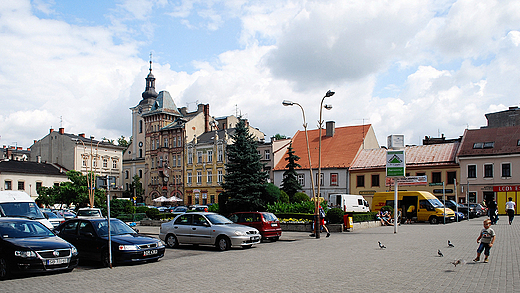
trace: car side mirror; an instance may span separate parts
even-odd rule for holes
[[[205,222],[204,221],[203,226],[208,227],[212,226],[207,222]]]

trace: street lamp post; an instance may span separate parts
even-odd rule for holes
[[[291,101],[285,100],[281,103],[285,106],[289,106],[296,105],[301,108],[304,122],[303,124],[306,137],[307,151],[308,151],[309,167],[311,177],[311,181],[313,196],[315,201],[314,222],[315,222],[314,229],[314,234],[317,239],[321,238],[320,237],[320,231],[321,229],[319,217],[319,199],[320,195],[321,175],[321,130],[323,121],[322,120],[322,109],[324,108],[328,110],[332,109],[332,105],[323,105],[323,102],[326,97],[330,97],[336,93],[329,90],[321,100],[320,109],[320,115],[318,123],[319,131],[319,148],[318,177],[317,181],[318,188],[318,192],[315,191],[312,168],[310,150],[309,143],[307,131],[307,124],[305,120],[305,116],[303,107],[299,104]]]
[[[90,139],[91,146],[90,147],[90,174],[89,171],[88,165],[86,166],[87,180],[87,186],[88,190],[90,207],[94,207],[94,196],[95,172],[93,164],[94,155],[93,152],[93,136],[91,136]],[[99,145],[104,139],[100,141],[99,141],[96,146],[96,171],[97,169],[97,165],[98,149]],[[73,139],[73,140],[81,142],[84,148],[84,150],[83,154],[87,153],[86,152],[86,146],[84,142],[82,140],[78,139]]]
[[[332,109],[332,105],[323,105],[324,98],[333,96],[336,93],[329,90],[322,99],[320,105],[320,114],[318,123],[319,131],[319,142],[318,173],[318,186],[317,199],[315,203],[315,216],[317,223],[316,234],[316,238],[320,238],[320,232],[321,230],[319,218],[319,204],[320,206],[319,200],[321,195],[320,192],[320,188],[322,180],[321,175],[321,156],[322,134],[322,127],[323,123],[322,116],[322,111],[324,107],[328,110]]]
[[[289,106],[296,105],[300,107],[302,111],[303,119],[303,125],[306,139],[306,143],[308,155],[309,167],[311,184],[312,192],[314,198],[316,196],[314,183],[313,176],[311,158],[309,143],[307,129],[307,125],[305,117],[305,115],[303,107],[299,104],[295,102],[285,100],[281,103],[285,106]]]

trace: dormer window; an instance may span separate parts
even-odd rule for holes
[[[476,143],[473,144],[473,149],[479,149],[483,148],[484,143],[480,142]]]
[[[493,148],[494,146],[494,142],[486,142],[483,144],[483,148]]]

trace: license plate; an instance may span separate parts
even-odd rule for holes
[[[58,259],[48,259],[47,261],[47,265],[56,265],[70,262],[68,258],[60,258]]]
[[[146,256],[154,255],[158,253],[158,250],[154,250],[156,249],[152,250],[148,250],[143,252],[143,255]]]
[[[272,227],[276,227],[279,225],[276,223],[272,223],[271,225]]]

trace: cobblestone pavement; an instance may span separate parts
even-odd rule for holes
[[[334,233],[328,238],[315,239],[302,232],[284,232],[280,241],[262,243],[250,249],[234,249],[221,253],[209,248],[187,246],[176,249],[167,249],[165,257],[160,262],[126,266],[117,266],[113,269],[82,266],[70,273],[23,277],[0,282],[0,292],[245,292],[358,292],[362,291],[371,292],[520,292],[520,219],[516,219],[511,226],[507,224],[507,217],[503,216],[497,225],[491,226],[497,232],[497,239],[492,249],[489,263],[472,263],[477,246],[476,239],[482,227],[483,217],[459,223],[433,225],[421,223],[400,226],[397,234],[393,234],[393,227],[380,227],[341,233]],[[141,232],[153,235],[158,234],[158,227],[139,227]],[[449,262],[462,258],[468,263],[456,267]],[[383,250],[378,247],[378,240],[388,247]],[[455,248],[449,248],[447,243],[448,238],[454,244]],[[438,248],[443,252],[444,258],[437,255]]]

